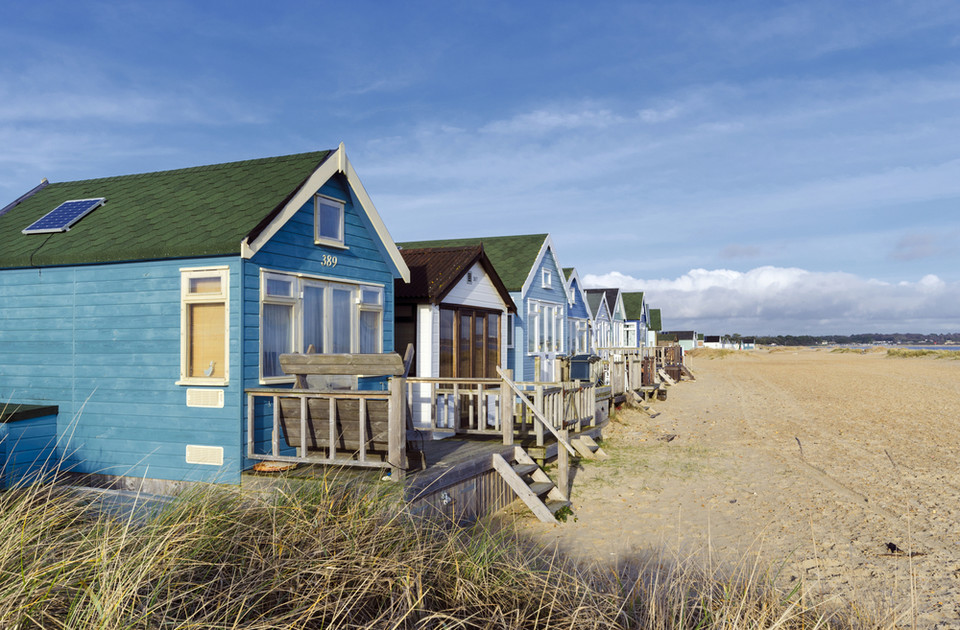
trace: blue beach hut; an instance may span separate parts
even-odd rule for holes
[[[293,384],[293,378],[280,370],[279,355],[313,348],[320,353],[377,353],[393,350],[394,279],[410,279],[407,267],[341,145],[332,150],[167,171],[40,185],[0,211],[0,399],[14,404],[56,406],[57,455],[66,469],[123,483],[132,478],[170,482],[199,481],[239,483],[241,471],[253,463],[245,458],[245,388]]]

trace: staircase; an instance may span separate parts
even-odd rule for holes
[[[501,454],[492,454],[492,461],[494,468],[527,506],[542,522],[557,523],[556,513],[562,509],[571,505],[549,477],[537,464],[522,447],[515,447],[514,464],[509,463]]]

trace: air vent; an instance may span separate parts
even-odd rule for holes
[[[219,447],[195,445],[186,445],[185,461],[189,464],[193,464],[223,466],[223,448]]]
[[[192,388],[186,390],[186,403],[188,407],[221,408],[224,406],[224,391],[221,389],[208,389]]]

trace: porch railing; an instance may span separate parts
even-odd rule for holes
[[[256,460],[343,465],[393,469],[402,473],[407,467],[405,423],[406,411],[405,378],[390,378],[388,391],[320,391],[300,389],[247,388],[247,458]]]

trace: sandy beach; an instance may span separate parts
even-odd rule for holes
[[[808,592],[843,607],[869,609],[881,606],[906,611],[905,625],[912,623],[911,601],[921,627],[960,627],[960,387],[960,360],[921,358],[888,358],[883,352],[844,354],[812,349],[743,352],[721,358],[695,357],[688,361],[697,378],[670,388],[668,401],[654,403],[655,419],[635,410],[621,408],[605,437],[609,461],[587,463],[576,471],[572,494],[576,519],[554,527],[522,516],[521,531],[583,561],[605,565],[663,550],[678,557],[700,556],[721,565],[758,557],[764,566],[781,566],[778,582],[787,588],[799,580]]]

